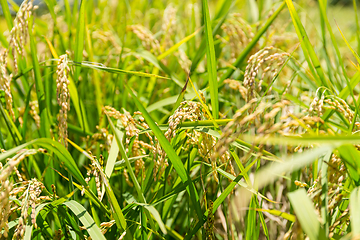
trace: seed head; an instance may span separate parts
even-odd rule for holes
[[[160,45],[159,41],[157,40],[151,32],[151,31],[145,28],[144,26],[140,25],[130,25],[132,26],[127,26],[127,30],[131,31],[141,40],[143,45],[147,50],[155,52],[157,54],[159,54],[161,52]]]
[[[71,83],[68,79],[68,74],[70,70],[68,63],[68,56],[69,55],[65,54],[60,56],[58,63],[57,70],[57,77],[56,81],[57,87],[57,101],[60,107],[60,110],[58,118],[59,126],[59,141],[67,148],[67,143],[66,139],[68,134],[67,129],[67,114],[70,109],[70,95],[68,85]]]

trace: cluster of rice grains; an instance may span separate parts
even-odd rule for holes
[[[253,30],[249,24],[243,19],[241,17],[239,13],[235,13],[230,16],[226,21],[221,27],[224,32],[228,37],[228,39],[225,39],[218,35],[217,34],[217,38],[220,38],[225,44],[225,46],[229,46],[231,55],[231,59],[230,62],[234,62],[236,58],[243,50],[246,45],[251,41],[254,36]]]
[[[93,175],[95,180],[97,193],[98,194],[98,198],[101,202],[102,198],[101,179],[103,173],[104,175],[103,163],[103,159],[101,155],[99,160],[97,160],[95,156],[92,156],[91,161],[90,167],[87,171],[85,181],[88,185],[91,178],[91,175]],[[83,186],[82,185],[83,188],[81,192],[81,195],[84,195],[85,191],[85,187]]]
[[[216,173],[217,163],[217,159],[210,157],[214,155],[214,147],[217,141],[217,139],[209,134],[196,129],[190,129],[180,132],[177,129],[180,124],[186,120],[190,122],[202,120],[206,120],[210,118],[205,110],[199,102],[187,101],[181,103],[179,107],[169,119],[169,127],[165,134],[166,138],[170,141],[176,137],[178,137],[181,139],[185,139],[185,141],[182,145],[185,152],[189,152],[191,149],[189,148],[197,148],[197,155],[201,160],[211,164],[213,173],[214,180],[218,182],[217,171]],[[233,168],[230,161],[230,154],[226,151],[218,156],[220,160],[221,164],[226,164],[228,169],[231,174],[234,174]],[[161,163],[165,157],[165,152],[160,150],[160,157],[161,161],[158,160],[158,164],[162,164]],[[163,169],[161,169],[159,176],[161,176]]]
[[[135,112],[133,117],[130,113],[123,109],[124,114],[109,106],[104,107],[104,112],[109,116],[114,118],[118,120],[118,126],[120,125],[121,128],[123,128],[126,136],[125,141],[125,146],[126,152],[131,151],[131,157],[141,157],[135,161],[135,174],[137,175],[141,174],[143,178],[145,177],[144,168],[144,161],[142,156],[146,155],[148,151],[154,152],[155,150],[153,137],[147,132],[144,133],[144,135],[147,139],[149,143],[145,141],[140,139],[139,133],[143,130],[140,129],[147,129],[149,128],[145,121],[140,112]],[[126,171],[124,168],[124,175],[127,182],[131,187],[132,185],[129,179]]]
[[[70,69],[68,65],[68,56],[69,55],[65,54],[60,56],[58,63],[57,70],[56,72],[58,76],[56,80],[57,92],[57,101],[60,107],[60,110],[58,118],[59,125],[58,135],[59,133],[59,140],[63,145],[67,147],[67,143],[66,139],[68,134],[67,131],[67,114],[70,109],[70,95],[68,86],[70,83],[68,76]]]
[[[27,41],[28,36],[29,20],[32,16],[33,12],[38,7],[33,5],[33,0],[25,0],[21,5],[14,20],[14,24],[9,34],[9,45],[7,49],[2,49],[0,46],[0,90],[5,91],[6,107],[9,112],[10,116],[15,120],[15,116],[12,107],[12,97],[10,84],[13,76],[17,74],[18,70],[18,62],[19,56],[25,58],[25,48]],[[7,71],[7,60],[10,50],[13,58],[13,64],[14,72],[9,74]]]
[[[12,108],[12,103],[13,101],[11,91],[10,82],[11,84],[12,74],[8,75],[6,67],[7,67],[7,56],[8,54],[6,49],[0,49],[0,90],[3,90],[5,93],[6,108],[7,108],[11,116],[14,118],[14,112]]]
[[[280,68],[285,62],[288,57],[291,55],[285,52],[281,53],[275,52],[274,54],[275,49],[271,46],[270,47],[266,47],[260,50],[249,58],[247,67],[246,67],[244,75],[244,79],[243,83],[244,87],[248,88],[248,101],[254,97],[256,89],[259,93],[262,89],[263,81],[268,74],[270,81],[273,81],[279,72]],[[257,86],[256,88],[255,79],[261,73]],[[272,82],[268,82],[268,83],[270,93]]]
[[[19,218],[16,228],[14,232],[13,238],[17,239],[21,239],[25,232],[25,224],[31,224],[36,228],[35,211],[36,206],[45,200],[50,200],[50,198],[46,196],[40,196],[40,195],[45,186],[41,182],[36,179],[26,180],[24,176],[19,171],[17,167],[26,157],[33,155],[39,152],[42,153],[46,153],[46,150],[42,149],[23,149],[17,153],[14,157],[10,158],[4,167],[0,162],[0,238],[7,238],[9,230],[8,222],[17,218]],[[28,223],[28,217],[29,209],[31,209],[30,214],[30,222]]]
[[[327,210],[330,216],[335,216],[329,227],[329,238],[332,238],[337,230],[350,224],[350,219],[349,208],[341,210],[338,208],[342,202],[342,198],[347,198],[349,193],[343,186],[344,180],[346,180],[347,175],[347,171],[338,151],[334,151],[329,159],[324,159],[325,163],[323,164],[327,164],[327,192],[323,192],[324,188],[320,172],[315,180],[312,174],[312,166],[302,169],[301,177],[304,181],[303,183],[295,182],[298,187],[306,187],[307,189],[308,195],[312,200],[318,215],[320,219],[323,203],[322,194],[327,194]],[[302,123],[309,129],[318,129],[319,134],[326,135],[335,135],[336,130],[324,124],[324,122],[320,117],[324,114],[326,110],[332,110],[337,112],[342,116],[350,123],[353,123],[355,114],[346,101],[333,95],[325,95],[326,90],[319,88],[316,92],[314,97],[310,104],[310,107],[302,112],[303,117],[299,117],[298,122]],[[285,235],[284,239],[291,236],[291,240],[302,234],[301,226],[294,225]],[[355,121],[354,125],[353,133],[359,132],[360,122]],[[309,147],[299,146],[293,150],[296,152]],[[359,151],[360,145],[354,145]],[[306,181],[311,186],[307,187]],[[307,132],[306,128],[303,128],[304,132]],[[319,95],[320,89],[322,91]]]
[[[162,28],[164,39],[163,38],[164,48],[166,49],[174,44],[171,39],[176,29],[176,22],[177,24],[176,15],[177,9],[172,5],[174,4],[169,4],[164,11],[162,24]]]
[[[346,176],[347,172],[344,164],[336,151],[332,154],[330,159],[324,159],[328,165],[327,172],[327,188],[323,187],[323,184],[320,172],[318,178],[314,179],[311,186],[303,182],[295,181],[295,185],[299,187],[306,187],[309,198],[313,201],[315,209],[320,220],[321,212],[323,210],[324,200],[324,194],[327,194],[327,211],[329,216],[333,216],[329,226],[329,238],[333,238],[334,234],[340,229],[342,229],[350,224],[350,216],[348,207],[344,209],[338,207],[343,203],[342,199],[348,197],[348,190],[342,186]],[[303,234],[300,224],[295,223],[284,236],[284,239],[296,239]],[[302,169],[302,178],[311,183],[313,176],[307,173],[312,171],[311,167],[308,169]],[[326,192],[323,190],[326,189]]]
[[[170,4],[164,9],[161,27],[161,33],[162,38],[156,38],[154,34],[150,30],[143,26],[139,24],[135,25],[127,26],[127,31],[133,32],[141,41],[143,46],[146,50],[150,51],[156,55],[160,55],[174,45],[173,37],[180,34],[177,27],[178,20],[177,19],[177,9],[174,4]],[[189,72],[191,64],[191,61],[188,56],[184,49],[180,47],[173,53],[176,58],[180,66],[185,72]],[[162,63],[166,64],[167,58],[160,58]],[[139,61],[143,61],[143,59],[139,57]]]
[[[332,95],[325,95],[325,90],[321,88],[315,93],[315,97],[309,101],[309,108],[296,112],[290,101],[284,99],[268,101],[265,97],[261,102],[259,99],[253,98],[235,113],[233,120],[226,125],[220,138],[216,145],[213,157],[215,158],[222,154],[229,149],[229,145],[237,139],[242,134],[251,132],[264,139],[268,136],[276,134],[287,136],[299,136],[311,133],[316,129],[319,134],[326,135],[334,135],[336,130],[327,125],[321,117],[327,110],[333,110],[337,112],[342,116],[350,123],[353,123],[355,114],[345,100]],[[329,161],[325,160],[328,166],[327,179],[328,187],[327,191],[328,199],[327,211],[332,215],[336,213],[337,209],[342,199],[349,193],[342,186],[346,176],[347,172],[344,164],[340,158],[338,153],[334,152]],[[307,188],[309,197],[313,200],[319,216],[323,203],[321,197],[323,192],[320,172],[317,179],[314,179],[312,173],[312,165],[301,170],[301,175],[299,178],[303,181],[295,181],[295,186]],[[335,229],[349,224],[350,219],[349,212],[349,208],[336,214],[336,219],[332,221],[329,228],[330,232],[330,237],[332,237]],[[284,239],[297,239],[298,234],[302,233],[301,226],[295,225],[284,235]],[[234,80],[225,81],[232,89],[236,89],[244,97],[247,90],[242,84]],[[300,145],[294,148],[287,146],[286,150],[289,153],[298,152],[313,147],[312,145],[306,146]],[[357,132],[360,125],[360,122],[355,121],[353,132]],[[290,211],[289,206],[281,211],[287,212]],[[249,153],[242,158],[247,162]],[[286,184],[285,181],[278,184]],[[261,151],[257,156],[262,155]],[[357,144],[355,147],[360,148]]]
[[[155,54],[159,54],[161,51],[160,45],[159,41],[155,38],[151,31],[141,25],[130,25],[132,26],[127,26],[127,30],[132,32],[141,40],[142,44],[145,48],[146,49],[155,53]]]
[[[245,103],[235,114],[232,121],[228,123],[222,131],[222,134],[215,146],[214,153],[212,156],[213,160],[223,154],[229,149],[229,145],[237,139],[241,134],[250,133],[255,134],[262,138],[276,134],[285,135],[285,136],[294,135],[300,136],[304,134],[312,133],[315,128],[319,134],[326,135],[334,135],[336,131],[327,125],[321,117],[327,110],[333,110],[337,112],[346,119],[349,123],[353,122],[355,114],[345,100],[332,95],[326,95],[326,88],[319,88],[313,99],[309,101],[309,109],[304,109],[300,112],[291,102],[285,99],[284,94],[280,96],[273,95],[258,97],[263,84],[262,82],[267,73],[272,81],[279,72],[279,67],[283,65],[288,57],[290,57],[288,53],[269,53],[275,49],[272,47],[267,47],[259,51],[250,57],[245,72],[243,82],[231,79],[228,79],[223,82],[231,88],[239,92],[242,98]],[[333,153],[331,158],[328,162],[328,208],[328,212],[332,215],[341,202],[341,200],[344,196],[344,190],[341,185],[346,177],[346,172],[345,167],[338,155],[339,154]],[[308,195],[313,201],[320,217],[322,203],[321,199],[322,187],[321,180],[319,175],[318,179],[313,179],[311,166],[302,170],[301,181],[295,181],[296,187],[304,187],[308,189]],[[331,238],[335,229],[349,223],[349,213],[347,208],[345,211],[339,213],[329,228]],[[284,235],[284,239],[295,239],[301,231],[301,226],[293,225],[289,231]],[[287,146],[286,151],[290,153],[301,151],[314,146],[304,146],[300,145],[294,148]],[[353,132],[358,131],[360,123],[356,120]],[[287,82],[285,93],[289,90],[290,82]],[[242,161],[247,161],[249,154],[243,157]],[[289,207],[281,211],[287,212],[290,211]],[[259,150],[258,156],[262,154]],[[260,145],[260,150],[264,147]],[[269,86],[272,82],[268,82]]]
[[[169,119],[169,126],[164,135],[168,141],[174,144],[178,141],[182,141],[181,147],[183,151],[187,152],[193,148],[197,148],[197,156],[212,165],[215,180],[217,181],[216,167],[217,169],[216,159],[209,159],[214,154],[213,149],[216,143],[216,138],[206,133],[197,130],[187,129],[183,131],[178,128],[180,124],[185,121],[189,122],[203,120],[207,120],[209,117],[200,103],[191,101],[186,101],[181,103],[179,107]],[[106,106],[103,111],[109,116],[119,120],[118,125],[120,124],[126,134],[125,146],[127,152],[131,150],[131,156],[134,157],[144,156],[148,152],[152,152],[154,161],[153,174],[154,180],[158,180],[162,177],[165,170],[168,165],[168,161],[166,153],[162,148],[156,137],[150,135],[148,132],[144,131],[145,139],[141,141],[139,135],[142,130],[149,128],[141,115],[141,113],[137,112],[132,117],[127,111],[123,110],[123,114],[111,107]],[[229,172],[234,174],[233,167],[229,161],[230,157],[228,152],[226,150],[219,158],[222,164],[227,164]],[[144,167],[144,162],[142,158],[136,160],[135,165],[135,172],[137,176]],[[124,175],[129,185],[132,185],[128,178],[126,171],[124,171]]]

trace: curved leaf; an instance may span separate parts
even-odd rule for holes
[[[97,226],[93,219],[83,206],[77,202],[73,200],[63,203],[66,206],[76,215],[86,229],[92,239],[105,240],[107,240],[106,239],[101,232],[100,228]]]

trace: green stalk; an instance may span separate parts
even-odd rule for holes
[[[214,119],[218,119],[219,113],[218,87],[217,76],[217,66],[216,62],[214,44],[210,19],[210,15],[207,0],[202,0],[203,6],[203,12],[205,28],[206,42],[207,69],[208,71],[209,84],[211,100],[212,111],[212,115]]]

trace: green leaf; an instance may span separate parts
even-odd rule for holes
[[[246,223],[247,221],[245,236],[246,234],[246,240],[257,239],[258,239],[259,235],[258,237],[259,230],[257,228],[257,220],[255,208],[256,206],[256,199],[255,201],[256,196],[252,196],[251,200],[250,201],[249,209],[247,212],[247,216]]]
[[[4,16],[5,17],[9,32],[10,32],[13,27],[13,22],[10,11],[9,6],[6,0],[0,0],[1,8],[2,8],[2,12]]]
[[[115,137],[112,141],[111,146],[109,151],[109,155],[106,163],[105,170],[105,174],[109,179],[114,169],[115,163],[117,159],[119,153],[119,149],[116,138]]]
[[[164,58],[169,55],[175,51],[183,44],[187,42],[191,39],[198,33],[200,32],[201,28],[200,28],[193,33],[183,39],[169,48],[169,49],[157,57],[158,60],[160,60]]]
[[[236,1],[232,0],[225,0],[227,1],[223,1],[221,8],[218,8],[219,10],[216,15],[213,21],[212,25],[216,23],[215,27],[213,28],[212,35],[214,37],[221,31],[221,27],[226,19],[231,8],[231,7],[235,5]],[[194,72],[198,65],[201,60],[205,54],[206,44],[206,38],[203,38],[197,50],[192,59],[192,64],[190,70],[190,72]]]
[[[358,104],[356,101],[353,93],[353,89],[347,75],[347,70],[346,72],[345,66],[343,62],[342,55],[340,51],[330,24],[327,17],[326,10],[327,4],[327,0],[319,0],[319,7],[321,15],[321,24],[323,36],[323,44],[326,49],[325,28],[324,24],[327,28],[331,38],[332,46],[334,47],[339,64],[337,64],[338,68],[339,71],[341,67],[342,72],[343,73],[339,75],[344,77],[341,80],[346,82],[348,91],[350,93],[354,103],[355,103],[355,108],[358,109],[359,102]],[[349,128],[347,133],[351,134],[353,130],[354,125],[357,113],[357,110],[356,113],[354,117],[353,122]],[[331,73],[329,73],[329,77],[331,77]],[[346,41],[345,37],[343,36],[344,40]],[[330,62],[330,58],[329,61],[327,62]]]
[[[118,74],[128,74],[141,77],[146,77],[151,78],[153,77],[163,79],[170,79],[170,78],[153,74],[145,73],[143,72],[131,71],[115,68],[107,67],[102,65],[98,65],[94,63],[84,62],[70,62],[70,64],[72,64],[76,66],[80,66],[86,68],[94,69],[106,72]]]
[[[92,239],[97,239],[101,240],[102,239],[106,240],[106,239],[101,232],[100,228],[97,226],[93,219],[83,206],[77,202],[73,200],[63,203],[66,206],[76,215],[88,232]]]
[[[35,83],[37,98],[39,106],[41,121],[41,126],[40,130],[42,137],[50,137],[50,119],[48,114],[48,107],[45,98],[45,93],[41,75],[40,68],[37,56],[37,50],[36,48],[34,36],[32,30],[29,30],[30,40],[31,53],[33,66],[34,75],[35,79]]]
[[[325,235],[324,228],[323,230],[316,214],[316,212],[312,202],[307,195],[305,189],[300,189],[295,191],[288,194],[289,199],[303,230],[311,240],[317,240],[328,239]]]
[[[347,46],[352,53],[356,60],[357,60],[358,64],[360,64],[360,58],[358,54],[358,53],[355,52],[349,43],[346,39],[339,26],[337,26],[340,33]]]
[[[137,55],[143,58],[151,63],[157,68],[161,70],[171,77],[170,78],[178,85],[178,86],[182,88],[185,84],[183,80],[182,80],[172,71],[167,67],[160,61],[151,53],[149,51],[143,50],[139,50],[133,55]]]
[[[12,119],[11,118],[8,112],[3,108],[3,104],[1,102],[0,104],[0,112],[3,120],[5,121],[6,127],[12,138],[15,144],[19,144],[23,140],[21,135]],[[4,126],[4,123],[2,123],[2,126]]]
[[[77,25],[76,35],[75,42],[75,52],[74,61],[81,64],[83,57],[84,42],[85,36],[85,27],[86,21],[85,23],[87,1],[86,0],[82,0],[80,8],[79,17]],[[80,66],[76,66],[75,68],[74,79],[76,83],[79,79],[81,68]]]
[[[338,150],[341,158],[345,164],[346,167],[348,172],[351,179],[355,182],[356,186],[360,186],[360,154],[358,150],[352,145],[351,144],[347,144],[339,147]]]
[[[191,99],[195,97],[197,95],[194,93],[184,94],[184,96],[180,95],[182,92],[179,95],[170,97],[162,99],[148,106],[147,107],[146,109],[149,113],[153,111],[163,107],[166,106],[174,104],[177,105],[178,101],[181,97],[184,97],[186,99]],[[172,108],[175,109],[175,106]]]
[[[266,212],[267,212],[275,216],[278,216],[283,218],[289,221],[294,222],[295,222],[296,218],[295,215],[284,212],[278,211],[280,210],[272,209],[256,209],[257,211]]]
[[[321,162],[321,166],[320,170],[321,174],[321,184],[322,190],[320,198],[321,200],[321,216],[324,222],[324,227],[325,233],[328,237],[329,232],[330,218],[328,212],[328,203],[329,199],[328,192],[329,187],[328,184],[328,166],[327,162],[329,162],[331,158],[332,154],[330,151],[327,155],[325,155]]]
[[[332,90],[333,90],[333,86],[332,85],[325,76],[320,64],[320,62],[316,53],[311,43],[298,15],[292,2],[292,0],[286,0],[287,5],[294,25],[297,34],[300,41],[300,43],[304,53],[304,56],[315,79],[318,85],[319,86],[323,85]]]
[[[360,235],[360,227],[359,229],[360,223],[360,191],[359,187],[357,187],[351,192],[350,199],[350,215],[352,234],[352,239],[357,239]]]
[[[215,56],[215,52],[211,26],[209,9],[207,0],[202,0],[203,6],[203,12],[205,28],[206,44],[207,68],[209,81],[210,95],[211,97],[212,115],[214,119],[218,119],[219,113],[218,89],[217,74],[217,65]]]
[[[61,164],[63,164],[66,169],[79,181],[79,183],[85,186],[87,185],[84,179],[73,158],[72,157],[63,145],[53,140],[45,138],[39,138],[41,139],[36,139],[29,142],[23,144],[17,147],[11,149],[4,153],[0,154],[0,161],[2,161],[18,152],[19,151],[31,145],[38,145],[45,148],[50,151],[54,152],[54,153],[59,159]]]
[[[344,135],[338,134],[340,135],[304,135],[300,137],[295,137],[291,136],[287,137],[267,137],[265,138],[261,136],[253,136],[241,135],[239,138],[249,142],[263,144],[281,145],[285,143],[288,145],[296,146],[300,144],[304,145],[317,144],[327,144],[334,145],[338,146],[344,144],[352,144],[350,143],[356,144],[360,143],[360,135],[356,134],[350,135]]]
[[[138,205],[142,206],[148,210],[152,215],[153,217],[159,225],[159,226],[161,230],[164,234],[167,234],[167,231],[164,223],[163,222],[159,213],[155,208],[154,206],[147,204],[139,203],[135,203]]]
[[[89,128],[87,120],[85,117],[86,115],[84,105],[82,99],[80,98],[79,97],[78,91],[75,83],[73,79],[69,76],[68,80],[69,78],[70,84],[68,85],[71,101],[72,99],[72,106],[74,106],[75,110],[79,120],[79,123],[81,127],[83,132],[89,132]]]

